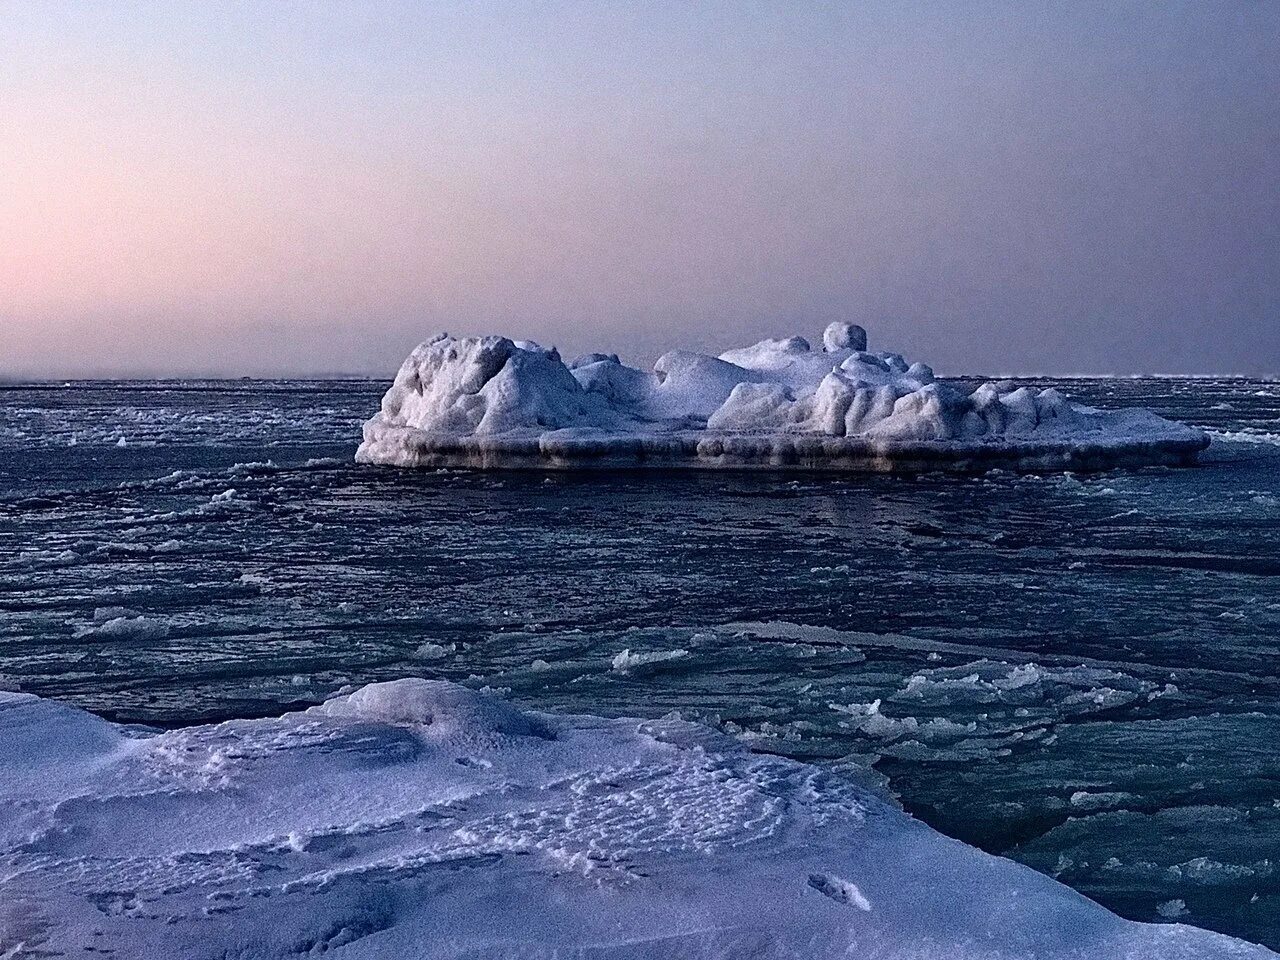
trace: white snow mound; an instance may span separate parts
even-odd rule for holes
[[[314,714],[406,726],[435,739],[460,738],[467,739],[501,737],[551,737],[545,727],[530,715],[517,710],[497,698],[479,693],[453,683],[415,678],[407,678],[395,681],[369,684],[349,694],[335,697],[310,710]]]
[[[796,958],[876,957],[882,960],[1066,960],[1208,960],[1276,957],[1265,949],[1181,924],[1149,925],[1125,921],[1042,874],[951,841],[838,776],[798,762],[748,752],[738,743],[672,717],[650,722],[533,714],[453,684],[412,680],[371,685],[301,713],[158,733],[121,728],[81,711],[29,695],[0,693],[0,957],[99,955],[207,960],[230,957],[437,958]]]
[[[714,357],[676,350],[659,357],[651,374],[622,364],[615,354],[589,354],[566,365],[555,350],[500,337],[456,338],[442,334],[416,348],[403,363],[377,414],[365,424],[358,461],[393,465],[552,468],[643,466],[746,467],[854,470],[983,469],[1000,466],[1027,469],[1093,469],[1125,464],[1189,462],[1209,443],[1205,433],[1140,410],[1105,411],[1074,404],[1054,389],[1036,390],[1006,382],[987,382],[969,392],[936,379],[930,367],[895,354],[867,352],[866,331],[854,324],[831,323],[818,351],[801,337],[767,340]]]

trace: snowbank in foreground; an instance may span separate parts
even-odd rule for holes
[[[450,683],[406,680],[369,686],[303,713],[146,735],[127,731],[78,710],[24,694],[0,694],[0,956],[97,953],[125,957],[423,957],[623,957],[1130,958],[1274,958],[1270,951],[1185,926],[1128,923],[1045,876],[949,840],[832,775],[799,763],[754,754],[710,731],[672,719],[650,722],[532,714]]]
[[[800,337],[766,341],[714,357],[677,350],[663,355],[651,374],[621,364],[616,355],[590,354],[566,364],[555,350],[500,337],[456,338],[443,334],[417,347],[401,367],[379,413],[366,423],[358,461],[412,466],[536,467],[540,468],[644,466],[746,467],[865,470],[1015,467],[1030,469],[1089,469],[1125,463],[1187,463],[1209,443],[1204,433],[1141,410],[1103,411],[1074,404],[1053,388],[1038,391],[1004,382],[985,383],[968,393],[936,380],[930,367],[891,353],[868,353],[865,331],[851,324],[830,324],[819,350]]]

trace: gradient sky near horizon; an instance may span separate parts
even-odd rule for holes
[[[437,330],[533,338],[571,353],[604,347],[643,363],[669,347],[715,349],[797,331],[814,339],[833,318],[863,323],[873,344],[931,361],[940,372],[1280,372],[1280,2],[1255,0],[758,3],[79,2],[0,0],[0,376],[391,373],[413,345]]]

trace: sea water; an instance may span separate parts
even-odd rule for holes
[[[1149,378],[1036,381],[1098,406],[1138,405],[1211,429],[1216,440],[1197,468],[1072,476],[894,477],[715,473],[560,475],[396,471],[352,464],[360,426],[386,386],[380,382],[180,381],[4,385],[0,390],[0,686],[66,700],[122,722],[171,727],[218,719],[273,715],[318,701],[347,685],[405,676],[453,679],[532,707],[610,715],[660,716],[675,711],[742,737],[755,749],[819,762],[882,790],[943,833],[1034,866],[1135,920],[1182,920],[1280,947],[1280,395],[1280,383],[1259,380]]]

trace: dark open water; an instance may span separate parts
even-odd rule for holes
[[[400,472],[351,464],[360,421],[375,409],[384,384],[238,381],[21,385],[0,388],[0,684],[67,700],[119,720],[163,726],[272,713],[318,701],[342,685],[414,674],[500,688],[525,705],[603,714],[658,715],[674,709],[749,737],[760,749],[827,762],[884,783],[908,809],[942,831],[1048,872],[1131,918],[1176,917],[1280,948],[1280,382],[1147,379],[1059,382],[1065,392],[1101,405],[1139,404],[1219,431],[1202,467],[1084,477],[813,477],[717,474],[552,476]]]

